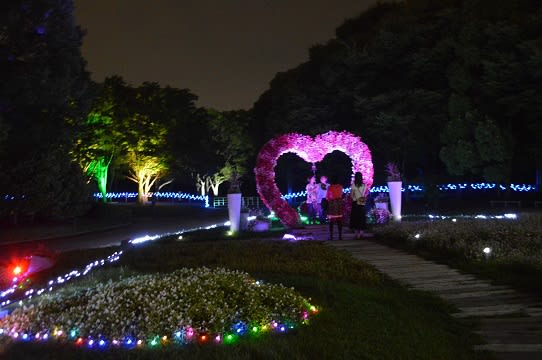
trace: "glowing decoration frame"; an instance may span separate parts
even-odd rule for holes
[[[297,211],[289,206],[287,201],[283,199],[275,181],[275,167],[280,156],[290,151],[309,163],[314,163],[322,161],[326,155],[334,151],[340,151],[349,156],[352,162],[352,175],[359,170],[363,175],[365,183],[369,189],[373,182],[374,172],[371,153],[367,145],[357,136],[348,132],[329,131],[318,135],[313,138],[307,135],[293,133],[282,135],[271,140],[262,147],[257,158],[256,166],[254,170],[258,194],[266,206],[273,211],[285,226],[296,227],[301,224]]]

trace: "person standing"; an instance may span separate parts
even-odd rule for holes
[[[316,183],[315,175],[308,178],[308,184],[306,185],[307,199],[306,201],[308,214],[309,224],[315,224],[318,211],[318,186]]]
[[[351,186],[351,191],[350,195],[352,200],[352,204],[350,222],[350,228],[354,231],[356,240],[360,238],[365,235],[366,225],[366,217],[365,208],[367,189],[366,185],[363,182],[363,177],[361,172],[356,172],[354,176],[354,180]]]
[[[328,207],[327,216],[329,223],[329,240],[333,240],[333,230],[334,224],[337,224],[338,232],[338,236],[339,240],[342,240],[342,231],[343,209],[343,186],[337,182],[335,178],[330,179],[332,182],[328,189],[326,194],[326,198],[328,203]]]
[[[319,212],[318,216],[320,221],[322,224],[326,222],[327,212],[327,201],[326,197],[327,191],[330,185],[327,182],[327,178],[324,174],[320,178],[320,182],[318,185],[318,194]]]

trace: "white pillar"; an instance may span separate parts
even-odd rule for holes
[[[401,193],[402,185],[402,181],[394,181],[392,182],[388,182],[389,196],[393,219],[396,221],[401,221],[401,209],[402,191]]]
[[[240,223],[241,198],[241,193],[232,193],[227,195],[228,203],[228,209],[230,225],[230,230],[235,233],[239,231]]]

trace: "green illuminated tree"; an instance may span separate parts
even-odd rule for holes
[[[84,173],[92,179],[96,181],[98,189],[102,195],[103,202],[107,202],[107,190],[108,170],[114,155],[116,147],[112,136],[111,129],[112,117],[95,112],[89,114],[82,136],[76,142],[75,151],[79,150],[80,163]]]
[[[145,203],[148,195],[158,183],[159,179],[167,173],[171,167],[172,160],[182,153],[179,157],[180,163],[198,153],[198,146],[187,147],[183,145],[201,137],[188,137],[189,132],[186,125],[194,121],[193,114],[197,111],[193,103],[197,98],[186,89],[164,88],[155,83],[144,83],[137,87],[130,86],[118,75],[105,80],[101,86],[90,113],[77,141],[75,155],[88,176],[96,180],[101,193],[106,194],[107,174],[110,166],[123,170],[129,179],[138,185],[138,202]]]
[[[98,95],[95,99],[91,111],[87,117],[85,122],[81,127],[72,154],[79,163],[85,174],[97,183],[98,189],[102,195],[102,200],[106,203],[108,176],[109,168],[113,160],[119,153],[120,131],[119,127],[122,122],[118,120],[128,116],[127,108],[128,88],[123,79],[117,76],[104,79],[104,83],[99,86]]]

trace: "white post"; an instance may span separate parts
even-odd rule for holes
[[[241,198],[241,193],[233,193],[227,194],[228,204],[228,209],[230,225],[230,230],[234,233],[239,232],[240,222]]]
[[[402,181],[394,181],[388,182],[389,196],[393,219],[396,221],[401,221],[401,205],[402,195],[401,191],[402,187]]]

